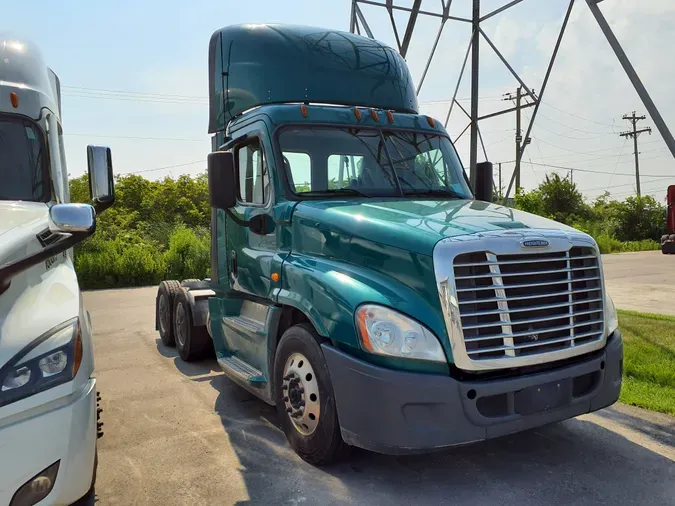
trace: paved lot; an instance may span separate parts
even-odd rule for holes
[[[281,431],[276,427],[274,410],[229,382],[219,371],[214,360],[193,365],[182,362],[173,350],[161,346],[153,321],[155,288],[86,292],[85,300],[94,324],[99,390],[102,394],[104,438],[99,441],[100,463],[97,486],[98,505],[350,504],[390,505],[399,504],[488,504],[521,505],[556,504],[675,504],[675,419],[621,406],[533,431],[428,456],[388,457],[355,450],[350,461],[322,470],[305,464],[290,450]]]
[[[659,251],[644,252],[603,255],[602,259],[607,289],[618,308],[654,313],[675,315],[675,255],[664,255]]]

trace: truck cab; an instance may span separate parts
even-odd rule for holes
[[[194,360],[214,349],[220,367],[235,382],[277,408],[281,425],[293,449],[308,462],[322,464],[332,461],[349,445],[389,454],[431,451],[523,430],[600,409],[617,401],[621,385],[622,345],[615,308],[605,290],[599,248],[590,236],[553,221],[492,203],[492,165],[480,164],[473,189],[445,129],[436,119],[419,114],[414,85],[404,60],[392,49],[375,40],[333,30],[281,25],[245,25],[222,28],[212,35],[209,52],[210,122],[213,152],[207,157],[212,210],[211,278],[202,282],[163,282],[157,294],[157,326],[165,344],[176,344],[183,359]]]
[[[114,193],[110,149],[90,146],[87,153],[92,204],[70,204],[61,119],[60,83],[57,75],[47,67],[37,47],[26,41],[0,35],[0,455],[0,504],[20,505],[37,504],[71,504],[86,496],[93,500],[96,463],[96,440],[102,434],[98,420],[96,381],[92,376],[94,365],[91,322],[83,303],[72,261],[72,247],[95,232],[96,216],[114,202]]]

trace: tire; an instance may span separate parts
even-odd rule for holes
[[[167,280],[160,283],[156,299],[156,317],[157,323],[156,327],[159,332],[163,344],[171,347],[175,345],[175,341],[173,325],[174,315],[173,311],[174,305],[174,300],[176,295],[180,290],[180,283],[176,280]]]
[[[181,289],[177,294],[174,301],[174,324],[173,326],[176,346],[180,356],[186,362],[196,361],[205,357],[212,350],[212,341],[205,326],[194,326],[192,316],[190,303],[187,294],[187,290]]]
[[[200,280],[195,278],[190,278],[182,280],[181,284],[194,282],[198,282],[202,280]]]
[[[275,399],[280,423],[291,446],[302,459],[313,465],[327,465],[337,460],[345,453],[346,445],[342,440],[333,391],[328,369],[319,343],[320,339],[310,324],[299,324],[288,329],[283,335],[279,343],[275,357],[274,370]],[[303,415],[297,415],[301,410]]]

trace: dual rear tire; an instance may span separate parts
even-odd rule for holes
[[[158,291],[156,301],[156,326],[163,344],[170,347],[176,346],[181,358],[186,361],[194,361],[207,357],[213,350],[212,341],[205,326],[194,326],[192,311],[188,295],[188,289],[182,285],[193,283],[202,283],[198,280],[184,280],[182,284],[175,280],[161,281]]]

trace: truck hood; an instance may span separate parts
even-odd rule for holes
[[[64,255],[58,255],[49,266],[43,261],[12,278],[8,289],[0,294],[0,368],[35,339],[57,325],[80,314],[81,299],[76,276],[69,259]],[[48,205],[44,203],[16,202],[0,202],[0,266],[42,249],[42,245],[36,235],[47,228]]]
[[[26,248],[30,242],[36,241],[36,233],[47,227],[48,206],[44,203],[0,201],[0,266],[15,258],[18,251]]]
[[[307,226],[350,236],[430,256],[436,243],[443,238],[506,229],[549,229],[570,231],[575,230],[563,224],[535,215],[503,206],[480,201],[460,200],[405,200],[365,198],[352,200],[305,201],[297,205],[292,217],[294,226]]]

